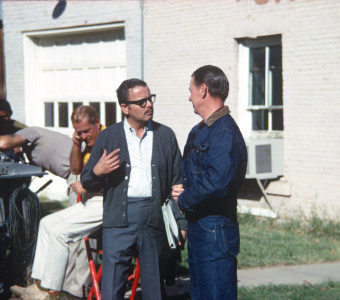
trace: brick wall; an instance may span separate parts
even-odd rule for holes
[[[14,113],[13,117],[24,122],[24,103],[25,99],[24,86],[24,73],[23,32],[29,32],[33,31],[66,28],[70,28],[79,26],[94,25],[118,22],[124,22],[127,47],[127,73],[128,77],[141,77],[141,59],[140,4],[136,1],[67,1],[66,7],[63,13],[57,18],[53,18],[52,14],[58,2],[56,1],[3,1],[3,11],[5,43],[6,70],[7,86],[7,98],[11,102]]]
[[[190,76],[195,69],[205,64],[215,64],[224,69],[230,81],[231,89],[227,102],[236,120],[242,120],[239,101],[238,63],[239,57],[237,44],[235,38],[278,34],[282,34],[283,62],[284,112],[284,167],[285,178],[291,186],[291,198],[273,199],[275,207],[289,206],[288,212],[294,210],[316,211],[334,217],[340,210],[340,182],[339,178],[340,162],[340,71],[340,56],[338,51],[340,44],[340,1],[263,1],[264,5],[256,4],[262,1],[223,1],[217,0],[203,1],[147,1],[145,43],[146,78],[151,84],[158,96],[156,108],[156,118],[173,127],[183,148],[188,131],[200,119],[193,114],[191,104],[187,101]]]
[[[257,0],[152,0],[144,1],[144,73],[153,93],[157,94],[155,109],[155,119],[171,126],[175,131],[182,149],[190,128],[201,119],[194,115],[188,99],[188,91],[190,76],[195,69],[205,64],[219,65],[226,73],[230,81],[230,93],[227,103],[230,107],[234,118],[243,126],[243,106],[240,102],[239,79],[239,49],[234,38],[281,34],[283,54],[284,140],[284,178],[290,185],[291,194],[289,198],[271,197],[274,206],[289,214],[292,210],[309,212],[313,209],[330,216],[336,216],[340,211],[340,185],[338,177],[340,166],[340,71],[340,56],[338,51],[340,44],[340,2],[335,0],[312,0],[308,1],[278,0],[261,1]],[[7,86],[8,98],[15,112],[14,117],[23,121],[24,83],[22,32],[123,21],[126,26],[128,77],[141,77],[141,25],[139,1],[67,1],[66,11],[57,19],[52,19],[52,13],[57,1],[3,1],[3,18],[4,24]]]
[[[24,58],[31,57],[24,53],[24,33],[45,30],[49,30],[115,23],[119,22],[124,24],[127,53],[127,77],[141,77],[141,66],[141,30],[140,3],[136,1],[67,1],[65,11],[57,18],[53,18],[53,13],[59,1],[2,1],[5,42],[6,76],[7,88],[7,99],[11,103],[14,113],[12,118],[25,122],[25,90]],[[55,200],[66,198],[66,181],[51,175],[36,180],[31,184],[30,188],[34,191],[41,187],[48,179],[53,178],[53,184],[43,191],[40,195],[48,197]]]

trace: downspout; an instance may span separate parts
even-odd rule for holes
[[[2,20],[0,20],[0,98],[6,98],[6,91],[5,66],[5,62],[4,45],[3,26]]]
[[[140,0],[141,18],[141,54],[141,79],[144,80],[144,0]]]

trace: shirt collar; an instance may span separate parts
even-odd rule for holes
[[[134,128],[133,129],[127,121],[127,119],[125,116],[124,121],[124,125],[125,129],[129,132],[134,133],[136,132]],[[148,131],[153,131],[152,122],[153,121],[149,120],[144,129],[145,134]]]
[[[209,127],[213,125],[218,119],[225,115],[229,114],[230,112],[230,111],[228,106],[223,106],[223,107],[219,109],[216,111],[211,115],[204,121],[203,121],[205,125],[207,125]]]

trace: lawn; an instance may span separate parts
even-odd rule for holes
[[[247,288],[243,287],[238,289],[238,300],[271,300],[275,299],[286,300],[298,300],[302,299],[307,300],[336,300],[340,299],[340,282],[333,282],[329,281],[321,284],[315,285],[275,285],[263,286],[252,288]]]
[[[246,214],[239,214],[238,218],[240,226],[241,246],[241,250],[238,259],[238,267],[243,268],[265,266],[298,264],[340,260],[340,222],[324,220],[314,216],[309,220],[302,220],[298,218],[291,220],[270,219],[262,218]],[[68,206],[68,201],[49,201],[41,200],[41,214],[45,215],[64,208]],[[182,261],[179,266],[180,273],[186,272],[188,267],[187,258],[187,250],[182,250]]]
[[[290,220],[278,220],[261,218],[250,215],[243,214],[238,216],[240,227],[240,243],[241,249],[238,258],[238,268],[242,268],[266,266],[297,264],[331,261],[340,260],[340,222],[329,221],[325,221],[315,217],[307,221],[302,221],[298,219]],[[182,251],[182,261],[179,265],[182,274],[188,266],[187,259],[187,254],[186,249]]]
[[[319,262],[340,260],[340,222],[322,220],[316,217],[306,221],[300,218],[296,218],[292,220],[278,220],[261,218],[250,215],[243,214],[238,216],[240,225],[241,245],[241,249],[238,259],[238,264],[239,268],[280,265],[297,264]],[[340,299],[340,282],[326,282],[318,285],[274,285],[256,287],[252,288],[246,287],[239,288],[239,300],[258,299],[306,299],[331,300]],[[68,202],[46,201],[41,201],[42,216],[53,212],[68,206]],[[181,252],[182,260],[178,266],[178,274],[188,274],[187,249]],[[187,297],[173,298],[175,299],[190,299]]]
[[[307,221],[302,221],[297,219],[284,221],[271,219],[263,219],[249,215],[239,215],[241,243],[241,250],[238,258],[239,268],[263,266],[276,265],[282,264],[286,265],[340,260],[340,222],[325,221],[315,217]]]

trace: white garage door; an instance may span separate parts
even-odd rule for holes
[[[37,49],[36,66],[38,83],[36,86],[39,109],[42,113],[35,122],[39,122],[38,126],[44,126],[68,134],[72,131],[72,125],[70,121],[70,115],[74,108],[82,104],[89,104],[95,107],[100,116],[101,123],[107,125],[117,122],[121,120],[121,112],[117,100],[115,91],[119,85],[126,77],[126,46],[124,34],[124,29],[120,27],[108,31],[89,33],[78,32],[73,34],[45,37],[41,37],[36,40]]]
[[[80,28],[62,31],[31,33],[25,35],[25,49],[24,53],[25,63],[25,123],[30,126],[36,126],[45,127],[71,136],[73,132],[70,116],[75,106],[83,104],[89,104],[95,107],[100,116],[101,123],[107,125],[120,121],[122,117],[115,92],[120,83],[126,79],[126,46],[123,26],[106,28],[104,25],[94,29]],[[38,195],[45,196],[54,200],[65,199],[67,187],[65,180],[51,174],[40,178],[35,178],[30,187],[34,192],[50,179],[54,182]]]

